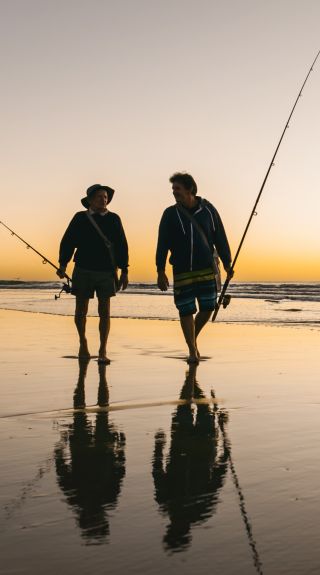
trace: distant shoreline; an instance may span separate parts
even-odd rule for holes
[[[320,279],[316,280],[241,280],[233,280],[231,285],[297,285],[315,285],[319,284],[320,288]],[[62,280],[31,280],[9,279],[0,279],[0,287],[3,285],[17,285],[34,284],[32,285],[41,284],[59,284]],[[138,286],[142,285],[151,286],[156,286],[156,283],[153,281],[133,281],[129,284]]]

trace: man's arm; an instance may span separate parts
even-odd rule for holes
[[[60,244],[59,257],[59,268],[56,273],[62,279],[65,275],[67,265],[71,259],[75,250],[77,246],[77,233],[79,229],[79,219],[78,214],[75,214],[68,226],[64,234]]]
[[[121,269],[121,272],[119,280],[119,289],[123,291],[127,288],[129,282],[128,279],[128,267],[129,263],[128,246],[127,240],[121,220],[118,215],[117,225],[118,227],[117,232],[116,257],[116,263],[117,267]]]
[[[213,206],[210,206],[213,217],[214,223],[214,243],[216,247],[219,256],[222,261],[224,268],[227,273],[231,273],[231,266],[232,260],[231,253],[228,241],[224,227],[222,221],[218,212]],[[232,278],[233,272],[231,276]]]
[[[157,247],[156,254],[156,263],[158,275],[157,280],[157,285],[161,291],[167,291],[169,285],[169,281],[167,276],[165,272],[166,262],[169,249],[169,241],[168,218],[168,213],[169,212],[165,211],[162,216],[159,227]]]

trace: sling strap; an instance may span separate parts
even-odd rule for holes
[[[117,272],[117,268],[114,255],[113,245],[112,243],[102,231],[90,213],[87,210],[86,214],[90,222],[96,230],[98,234],[99,234],[105,245],[108,251],[112,266],[115,280],[116,288],[118,291],[119,287],[119,282]]]
[[[221,277],[219,265],[219,261],[218,254],[215,247],[213,254],[207,236],[202,227],[199,223],[189,211],[180,204],[177,204],[177,208],[192,224],[198,232],[203,241],[204,244],[208,249],[212,255],[213,265],[213,269],[217,285],[217,290],[220,291],[221,287]]]

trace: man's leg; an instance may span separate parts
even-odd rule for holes
[[[196,346],[195,328],[195,324],[194,320],[193,315],[189,315],[185,316],[180,316],[180,322],[183,333],[187,344],[189,349],[188,363],[198,363],[197,349]]]
[[[107,356],[107,342],[110,329],[110,298],[106,298],[98,297],[98,311],[100,320],[99,321],[100,344],[99,353],[99,359],[104,363],[111,363]]]
[[[98,401],[97,399],[98,406],[103,407],[107,406],[109,403],[109,394],[108,385],[106,377],[106,364],[104,363],[100,363],[98,367],[99,369],[99,378],[98,397]]]
[[[204,326],[209,320],[213,312],[211,311],[199,311],[196,316],[195,319],[195,339],[197,339],[197,337]]]
[[[198,360],[196,344],[195,329],[194,314],[196,313],[197,309],[195,301],[195,295],[194,286],[190,285],[184,286],[186,285],[176,287],[175,279],[174,282],[174,301],[176,306],[179,311],[180,321],[181,326],[189,351],[188,363],[198,363]]]
[[[79,296],[76,296],[76,304],[74,320],[76,325],[79,336],[80,345],[79,350],[79,358],[90,358],[87,341],[85,333],[86,327],[86,320],[88,308],[89,300]]]
[[[80,408],[84,408],[86,404],[85,403],[85,381],[87,373],[87,368],[91,357],[83,358],[79,357],[79,375],[77,385],[74,392],[73,399],[73,404],[75,409]]]
[[[200,354],[197,345],[197,338],[200,332],[204,326],[209,320],[213,312],[211,311],[199,311],[196,316],[195,319],[195,342],[197,353],[198,358],[200,358]]]
[[[201,283],[197,286],[196,295],[198,301],[199,311],[195,318],[195,338],[198,357],[200,358],[200,354],[197,345],[197,338],[200,332],[209,320],[212,314],[215,307],[217,295],[216,282],[215,280],[211,280]]]

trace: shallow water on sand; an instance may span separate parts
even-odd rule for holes
[[[98,366],[96,362],[82,363],[69,357],[74,328],[71,319],[1,311],[0,317],[6,336],[2,342],[2,398],[0,424],[2,460],[1,497],[1,573],[106,573],[162,573],[205,574],[214,572],[228,575],[257,573],[284,574],[318,573],[320,569],[318,540],[320,450],[318,333],[307,330],[280,329],[261,326],[221,326],[208,329],[202,339],[203,354],[209,359],[190,369],[184,361],[184,351],[177,322],[114,321],[110,349],[113,361],[110,366]],[[89,339],[93,344],[97,337],[97,321],[92,317],[88,324]],[[17,329],[23,320],[26,337]]]
[[[270,405],[254,409],[238,405],[237,409],[208,404],[196,405],[187,403],[172,409],[167,406],[87,414],[83,411],[67,414],[13,418],[1,422],[8,452],[4,454],[2,497],[4,516],[1,540],[3,573],[54,573],[59,569],[66,573],[106,572],[106,562],[110,573],[162,572],[209,573],[214,565],[214,571],[221,573],[307,573],[320,568],[320,555],[317,543],[317,527],[320,508],[318,482],[320,467],[318,435],[319,429],[317,405],[303,406],[308,422],[301,423],[301,402],[290,402],[290,409],[275,411]],[[200,394],[201,386],[196,383],[195,393]]]
[[[285,284],[286,288],[281,289],[281,284],[277,285],[267,284],[254,284],[238,284],[230,287],[231,301],[230,305],[225,309],[221,306],[216,322],[247,323],[274,325],[308,326],[314,328],[320,328],[320,284]],[[119,292],[116,297],[112,298],[111,311],[112,317],[170,320],[178,320],[178,314],[173,302],[172,288],[168,293],[160,293],[154,285],[143,291],[139,287],[130,288],[125,292]],[[54,299],[60,290],[60,285],[55,287],[38,288],[32,287],[6,289],[4,285],[0,291],[0,308],[24,311],[35,313],[44,313],[58,315],[74,315],[75,298],[71,295],[63,294],[59,300]],[[89,316],[97,316],[97,300],[91,300],[89,307]]]

